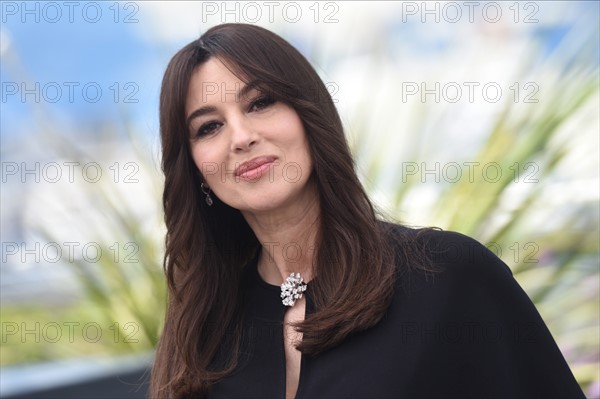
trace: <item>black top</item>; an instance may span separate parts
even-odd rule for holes
[[[300,377],[296,398],[316,399],[321,398],[541,398],[585,398],[559,349],[531,301],[514,279],[510,270],[500,259],[478,242],[461,234],[434,230],[423,234],[421,239],[433,255],[435,264],[442,269],[432,278],[421,272],[411,272],[398,279],[393,300],[384,318],[373,328],[348,337],[342,344],[316,357],[302,356]],[[248,294],[245,315],[245,333],[238,368],[233,374],[214,385],[209,398],[285,398],[285,357],[283,339],[283,319],[286,308],[281,302],[280,287],[268,284],[258,275],[256,257],[248,266],[244,281]],[[306,294],[306,315],[314,312],[309,282]]]

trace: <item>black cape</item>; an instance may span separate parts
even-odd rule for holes
[[[585,398],[553,338],[533,304],[513,277],[509,268],[487,248],[476,241],[459,233],[432,230],[417,238],[431,254],[440,271],[433,276],[420,272],[400,273],[392,303],[382,321],[372,328],[349,337],[338,346],[316,357],[302,356],[297,399],[340,398],[541,398]],[[280,287],[268,284],[258,275],[256,258],[247,266],[243,283],[248,294],[244,317],[245,331],[237,371],[214,385],[208,398],[285,398],[285,360],[282,323],[285,310],[280,298]],[[306,314],[311,314],[314,310],[309,286],[306,295]],[[397,232],[407,233],[407,228],[397,226]]]

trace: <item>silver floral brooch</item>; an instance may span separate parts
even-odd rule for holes
[[[300,274],[301,273],[291,273],[284,282],[281,286],[281,296],[283,305],[288,306],[294,306],[296,300],[302,298],[303,294],[306,290],[307,286]]]

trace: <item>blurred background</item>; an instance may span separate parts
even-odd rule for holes
[[[227,21],[261,24],[286,38],[310,60],[326,83],[342,117],[362,181],[383,214],[414,226],[437,226],[471,235],[503,259],[536,305],[588,398],[600,397],[600,279],[599,84],[600,14],[598,2],[159,2],[2,2],[0,30],[1,128],[1,312],[0,393],[3,397],[45,397],[65,386],[81,386],[75,397],[143,397],[145,375],[161,327],[166,292],[161,267],[165,229],[162,221],[158,99],[163,70],[175,52],[210,27]],[[125,386],[112,393],[109,383],[92,385],[104,378]]]

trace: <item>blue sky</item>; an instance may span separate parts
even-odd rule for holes
[[[2,82],[2,112],[1,133],[3,138],[16,134],[40,129],[32,117],[32,107],[36,106],[33,94],[27,94],[23,103],[21,95],[23,81],[28,89],[39,88],[40,108],[51,121],[36,119],[41,123],[81,131],[107,121],[118,121],[122,114],[139,122],[142,133],[157,134],[158,93],[163,70],[169,58],[184,42],[153,40],[148,37],[166,36],[165,27],[177,30],[178,20],[161,19],[161,26],[156,26],[145,11],[146,2],[76,2],[72,9],[59,2],[22,2],[5,2],[1,4],[2,47],[9,49],[2,54],[3,60],[0,64],[0,78]],[[411,18],[408,23],[391,24],[387,46],[393,46],[409,39],[414,51],[422,53],[447,51],[452,46],[447,37],[429,37],[417,19]],[[549,54],[570,26],[557,24],[535,24],[533,31]],[[591,17],[598,16],[598,2],[578,2],[569,9],[577,9],[577,15]],[[295,45],[300,45],[302,31],[291,30],[288,36],[300,38]],[[338,30],[347,30],[349,26],[340,23]],[[543,17],[543,7],[536,17]],[[17,89],[17,94],[9,94]]]
[[[21,9],[13,16],[5,1],[2,5],[2,46],[9,49],[4,52],[0,70],[2,85],[2,137],[38,128],[31,118],[32,107],[36,105],[35,94],[27,94],[23,103],[21,95],[24,81],[27,88],[38,92],[41,108],[53,119],[50,123],[61,125],[65,123],[81,129],[100,121],[118,119],[119,112],[124,112],[134,118],[156,114],[158,91],[164,61],[157,58],[157,50],[152,44],[135,33],[135,23],[123,23],[124,13],[118,16],[121,20],[116,24],[112,1],[95,3],[101,6],[102,14],[95,23],[89,22],[75,8],[72,21],[69,21],[68,9],[62,7],[62,17],[56,22],[51,22],[55,17],[48,9],[45,16],[42,7],[38,14],[23,14]],[[35,10],[31,2],[31,10]],[[90,16],[95,15],[88,10]]]

